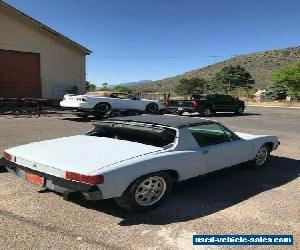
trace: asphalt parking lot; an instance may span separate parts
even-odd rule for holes
[[[65,201],[59,195],[49,192],[38,192],[39,188],[30,185],[3,170],[0,170],[0,249],[191,249],[211,249],[207,247],[192,246],[192,234],[293,234],[296,242],[293,248],[299,248],[297,241],[300,235],[300,183],[298,178],[300,169],[300,109],[268,108],[248,107],[244,116],[239,117],[223,114],[213,118],[236,131],[257,134],[277,134],[282,144],[272,155],[265,169],[253,170],[241,167],[229,169],[219,173],[193,179],[178,185],[166,203],[158,209],[143,214],[130,214],[117,207],[111,200],[92,202],[79,200]],[[67,114],[53,114],[48,116],[30,117],[0,116],[0,150],[13,146],[46,139],[78,134],[85,132],[92,127],[92,122],[73,117]]]

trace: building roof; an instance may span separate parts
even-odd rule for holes
[[[200,124],[206,123],[210,123],[214,122],[214,121],[207,119],[195,117],[189,117],[170,115],[154,115],[144,114],[146,115],[128,116],[122,117],[118,117],[107,119],[109,121],[117,121],[138,122],[166,126],[179,128],[184,127]]]
[[[30,22],[37,27],[49,33],[62,40],[73,47],[80,51],[84,54],[88,55],[92,53],[92,51],[81,45],[72,40],[58,32],[47,26],[38,21],[24,13],[10,5],[1,0],[0,1],[0,8],[2,7],[9,10],[14,13],[20,16],[26,20]]]

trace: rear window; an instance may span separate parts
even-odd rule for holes
[[[170,146],[174,143],[176,135],[176,130],[174,129],[162,127],[154,126],[137,125],[128,123],[122,123],[105,122],[98,124],[96,124],[94,129],[86,135],[92,136],[112,138],[130,141],[158,147],[166,147]]]

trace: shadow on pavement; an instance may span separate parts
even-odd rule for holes
[[[95,118],[93,117],[84,118],[82,117],[64,117],[66,118],[62,118],[62,120],[70,121],[79,122],[91,122],[95,121]]]
[[[0,166],[0,173],[8,172],[6,168],[2,166]],[[0,161],[2,159],[1,157]]]
[[[1,113],[0,111],[0,117],[7,118],[5,119],[23,118],[28,118],[45,117],[54,117],[52,116],[58,117],[62,117],[68,115],[72,115],[73,113],[68,111],[56,110],[42,110],[38,112],[7,112]]]
[[[145,224],[161,225],[191,220],[212,214],[241,202],[263,192],[283,185],[297,178],[300,172],[300,161],[283,157],[271,156],[266,166],[261,169],[251,169],[243,167],[237,167],[229,168],[220,172],[203,177],[199,177],[180,183],[174,188],[173,192],[164,204],[154,210],[147,212],[134,214],[126,211],[116,206],[112,200],[105,200],[97,202],[93,202],[82,200],[72,200],[76,203],[89,209],[92,209],[122,218],[120,225],[125,226]]]
[[[213,120],[213,117],[235,117],[237,118],[245,116],[259,116],[262,114],[258,113],[246,113],[246,112],[241,115],[235,115],[234,113],[230,113],[222,112],[221,113],[217,113],[213,115],[208,117],[200,116],[198,115],[200,114],[192,114],[184,115],[182,116],[197,117],[208,118],[208,119],[212,118]]]
[[[232,113],[216,113],[215,116],[218,117],[239,117],[243,116],[241,117],[246,116],[258,116],[262,114],[258,113],[248,113],[246,112],[241,115],[236,115]]]

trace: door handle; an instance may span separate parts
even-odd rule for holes
[[[202,154],[208,154],[210,152],[208,150],[204,150],[203,149]]]

